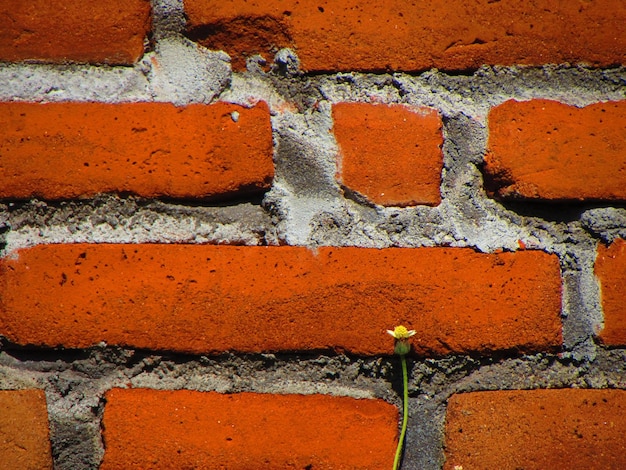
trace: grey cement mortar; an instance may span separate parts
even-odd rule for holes
[[[0,100],[38,101],[91,101],[107,103],[161,101],[182,105],[226,101],[249,107],[262,100],[269,104],[274,138],[276,176],[271,190],[260,200],[227,201],[221,203],[154,200],[106,195],[91,200],[48,203],[41,201],[4,202],[0,207],[0,238],[3,256],[12,256],[17,249],[45,243],[216,243],[251,245],[356,246],[377,248],[435,246],[470,247],[480,252],[517,251],[520,239],[528,248],[557,254],[563,274],[563,352],[517,357],[514,352],[495,357],[410,358],[410,417],[403,469],[438,470],[443,462],[443,429],[447,399],[454,393],[483,390],[588,387],[626,389],[626,351],[597,345],[594,335],[603,322],[598,285],[593,273],[596,246],[626,236],[626,207],[605,204],[551,205],[497,202],[484,193],[481,164],[486,145],[488,109],[509,99],[549,98],[577,106],[626,98],[626,68],[598,70],[564,64],[536,68],[484,67],[472,73],[451,75],[432,70],[417,75],[348,73],[308,75],[299,71],[297,53],[284,48],[273,58],[250,57],[247,73],[231,73],[227,55],[196,46],[183,36],[185,22],[181,0],[154,0],[154,31],[143,58],[133,67],[27,64],[0,64]],[[250,391],[262,393],[320,393],[361,398],[379,398],[401,407],[401,371],[396,357],[364,358],[332,353],[190,356],[121,349],[104,345],[85,351],[37,350],[20,348],[5,342],[0,343],[0,389],[44,388],[48,402],[55,469],[64,470],[97,469],[105,448],[100,435],[105,392],[113,387],[146,387],[158,389],[186,389],[227,393]],[[445,124],[444,167],[441,186],[442,202],[438,207],[386,208],[372,204],[336,181],[338,147],[332,132],[332,104],[344,101],[429,106],[439,111]]]
[[[257,204],[246,202],[229,206],[204,207],[129,198],[122,199],[116,196],[103,196],[93,200],[84,202],[62,202],[53,204],[40,201],[21,203],[0,204],[0,231],[4,230],[5,253],[10,254],[16,249],[46,243],[223,243],[245,245],[278,245],[278,238],[270,216]]]

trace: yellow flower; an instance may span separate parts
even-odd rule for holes
[[[387,330],[387,333],[394,337],[396,339],[394,351],[397,354],[403,356],[409,353],[410,349],[410,345],[408,341],[410,337],[416,334],[415,330],[408,330],[405,326],[400,325],[395,327],[393,331],[391,330]]]
[[[387,330],[388,335],[389,334],[398,340],[404,340],[416,334],[416,330],[409,330],[405,327],[401,325],[395,327],[393,331],[391,330]]]

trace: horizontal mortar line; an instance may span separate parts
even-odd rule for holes
[[[86,72],[93,70],[102,73],[103,77],[96,77],[95,81],[103,83],[121,83],[123,79],[131,77],[144,78],[144,73],[134,67],[98,65],[84,66],[79,65],[31,64],[9,63],[0,63],[0,76],[4,71],[27,72],[35,72],[44,76],[27,77],[26,82],[48,78],[50,86],[59,83],[67,83],[67,74],[82,78]],[[524,100],[538,98],[554,99],[554,93],[562,93],[560,86],[529,98],[527,91],[535,92],[535,88],[527,83],[527,78],[523,76],[527,72],[544,70],[546,66],[524,67],[521,72],[522,76],[511,80],[510,76],[520,75],[520,68],[516,66],[498,67],[499,76],[495,77],[474,76],[481,70],[479,69],[467,75],[468,84],[496,84],[501,83],[510,84],[514,91],[507,96]],[[307,73],[303,76],[318,80],[331,79],[349,75],[354,81],[367,80],[371,78],[389,77],[394,80],[406,80],[413,81],[425,75],[436,75],[451,79],[460,75],[432,69],[413,74],[406,72],[384,73],[351,72]],[[172,102],[171,100],[148,93],[144,95],[138,94],[136,98],[112,101],[102,97],[76,98],[75,101],[96,102],[119,104],[137,102],[152,103]],[[581,85],[571,84],[572,99],[580,100],[581,87],[588,96],[590,84],[588,77],[578,77],[579,67],[570,67],[565,69],[565,73],[560,68],[559,81],[565,79],[571,70],[572,82],[580,81]],[[612,83],[609,79],[598,77],[598,90],[592,90],[592,95],[584,101],[593,102],[617,98],[621,95],[619,89],[609,92],[599,89]],[[445,82],[430,86],[414,83],[425,91],[440,93]],[[356,85],[352,83],[340,83],[332,86],[353,89],[363,89],[363,85]],[[593,73],[605,72],[612,69],[619,70],[623,67],[597,69],[590,67],[583,69]],[[484,99],[484,92],[478,91],[469,95],[467,99],[478,100]],[[53,102],[73,100],[70,92],[70,96],[50,97],[49,101]],[[79,80],[80,83],[93,83],[94,77]],[[244,76],[250,72],[231,72],[231,74]],[[120,79],[119,70],[128,72]],[[449,96],[457,96],[456,92],[449,92]],[[21,98],[16,101],[25,101],[29,98]],[[146,80],[147,85],[151,85],[152,81]],[[35,92],[32,96],[41,96]],[[221,92],[232,90],[227,88]],[[64,73],[63,78],[58,73]],[[390,84],[390,88],[397,88]],[[401,99],[396,103],[403,103]]]

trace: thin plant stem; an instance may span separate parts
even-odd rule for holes
[[[408,424],[408,378],[406,361],[404,353],[400,357],[402,366],[403,378],[403,417],[401,431],[393,465],[393,470],[398,470],[402,453],[402,449]]]

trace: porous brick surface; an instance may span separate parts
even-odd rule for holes
[[[115,64],[129,65],[137,61],[144,52],[144,45],[151,27],[151,10],[149,0],[100,0],[96,2],[69,2],[61,0],[32,0],[24,1],[0,0],[0,61],[26,61],[60,63],[73,62]]]
[[[64,199],[92,196],[103,193],[124,193],[146,197],[201,198],[268,190],[273,177],[272,135],[267,104],[262,102],[250,109],[224,103],[209,105],[195,104],[180,108],[164,103],[131,103],[118,105],[98,103],[34,103],[0,102],[0,198],[22,199],[36,197],[47,199]]]
[[[595,66],[623,64],[626,47],[626,5],[620,0],[556,2],[548,0],[530,2],[523,0],[498,1],[464,0],[407,2],[402,0],[380,2],[375,0],[353,1],[331,0],[322,2],[315,0],[249,2],[245,0],[186,0],[185,9],[188,19],[188,34],[210,49],[224,50],[233,56],[235,68],[243,68],[245,58],[260,53],[270,60],[280,47],[290,47],[296,50],[303,68],[308,71],[397,70],[413,71],[433,68],[453,70],[478,68],[482,64],[505,65],[521,64],[534,65],[549,63],[583,63]]]
[[[48,427],[48,416],[46,404],[46,398],[43,390],[27,389],[29,390],[0,390],[0,467],[7,469],[42,470],[53,469]]]
[[[254,468],[376,469],[392,467],[397,435],[397,408],[380,400],[358,399],[317,395],[267,395],[250,393],[224,394],[189,391],[160,391],[144,389],[113,389],[107,393],[103,422],[106,451],[101,470],[147,468],[249,469]]]
[[[605,344],[617,346],[626,344],[626,240],[618,239],[608,246],[600,244],[598,248],[597,258],[595,264],[595,272],[600,284],[601,300],[604,316],[604,325],[600,333],[600,338]]]
[[[551,469],[617,469],[626,467],[626,441],[623,436],[626,431],[626,390],[615,390],[556,389],[550,390],[494,391],[468,393],[453,395],[448,402],[445,432],[445,450],[446,458],[444,470],[463,469],[526,469],[530,470]]]
[[[402,323],[418,331],[413,343],[417,353],[428,355],[506,350],[521,352],[553,350],[561,346],[561,284],[558,258],[538,251],[492,254],[479,254],[470,249],[408,249],[320,248],[314,252],[302,247],[258,247],[171,245],[41,245],[20,251],[0,263],[0,287],[3,293],[0,320],[0,333],[18,344],[84,348],[100,343],[158,350],[172,350],[199,353],[233,351],[249,352],[332,349],[367,355],[391,353],[393,345],[385,330]]]
[[[339,146],[338,165],[339,179],[345,187],[362,195],[372,202],[385,206],[438,205],[441,199],[439,190],[443,160],[441,148],[443,141],[441,119],[437,111],[426,108],[413,109],[403,106],[374,105],[365,103],[340,103],[333,105],[334,133]]]
[[[489,129],[488,152],[485,158],[485,169],[489,190],[497,197],[513,199],[526,199],[548,201],[604,200],[609,201],[626,201],[626,101],[598,103],[580,108],[553,101],[537,99],[524,102],[508,101],[492,109],[488,115]]]

